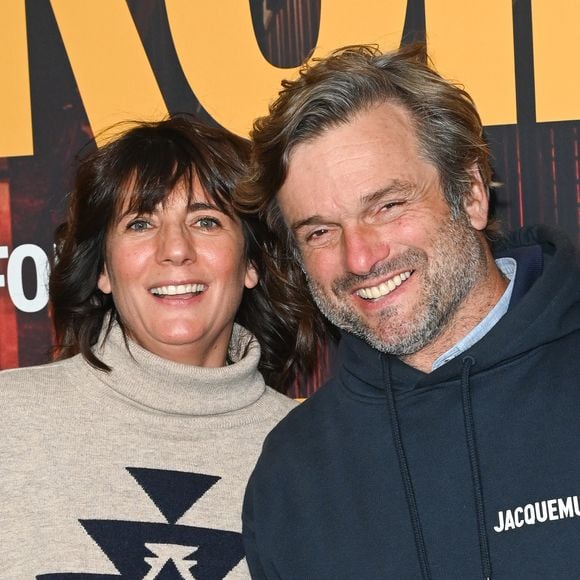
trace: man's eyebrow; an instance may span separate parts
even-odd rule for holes
[[[397,179],[385,187],[366,194],[361,197],[358,204],[363,208],[372,205],[390,195],[405,194],[410,193],[414,188],[413,184],[407,181],[402,181]],[[290,229],[295,233],[302,228],[309,226],[323,224],[329,222],[322,215],[316,214],[300,220],[297,220],[290,225]]]
[[[293,232],[297,232],[300,229],[307,226],[324,223],[325,221],[323,217],[317,214],[304,219],[296,221],[291,224],[290,228]]]
[[[371,192],[363,196],[360,200],[360,205],[363,207],[367,207],[391,195],[404,194],[408,194],[413,190],[413,186],[410,182],[395,180],[394,182],[385,187],[373,192]]]
[[[387,186],[364,195],[359,201],[359,205],[364,208],[372,205],[390,195],[403,194],[409,194],[414,188],[413,184],[406,181],[396,180]],[[290,227],[291,231],[296,232],[303,227],[325,223],[328,221],[322,215],[316,214],[304,219],[298,220],[292,223]]]

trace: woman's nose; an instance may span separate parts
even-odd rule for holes
[[[195,261],[196,257],[195,247],[191,233],[185,225],[178,224],[162,228],[159,235],[157,248],[158,260],[161,262],[166,262],[179,265],[188,262]]]

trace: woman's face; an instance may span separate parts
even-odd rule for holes
[[[117,310],[127,332],[133,340],[156,355],[177,362],[199,366],[216,367],[224,365],[233,323],[244,289],[254,287],[258,281],[257,271],[245,260],[244,241],[241,224],[219,210],[205,193],[196,177],[191,202],[183,189],[178,189],[169,196],[164,206],[158,205],[151,214],[141,215],[130,213],[123,215],[107,235],[105,265],[98,282],[99,290],[112,295]]]

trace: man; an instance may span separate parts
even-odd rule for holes
[[[469,95],[428,68],[423,47],[412,46],[385,55],[370,47],[349,47],[303,70],[298,81],[286,83],[268,116],[255,122],[255,165],[245,203],[264,212],[275,231],[287,231],[286,244],[297,261],[283,266],[303,274],[320,311],[343,332],[332,379],[270,433],[245,495],[244,525],[247,556],[254,578],[323,579],[567,579],[580,577],[580,272],[577,253],[563,234],[543,226],[524,229],[508,239],[500,239],[488,216],[491,171],[480,119]]]

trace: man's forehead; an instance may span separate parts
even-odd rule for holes
[[[411,116],[402,106],[390,103],[382,104],[359,112],[347,121],[327,128],[319,134],[295,145],[289,153],[286,178],[285,183],[299,177],[307,178],[311,173],[332,172],[340,172],[345,163],[364,171],[364,162],[377,162],[373,157],[382,157],[391,159],[395,162],[406,163],[420,158],[419,142]]]
[[[313,145],[331,135],[348,132],[351,127],[355,127],[358,132],[367,125],[372,128],[382,127],[384,128],[395,127],[398,132],[402,129],[415,133],[416,129],[413,115],[405,105],[392,100],[373,103],[356,110],[346,117],[323,125],[318,130],[314,130],[307,136],[298,138],[291,148],[290,157],[293,150],[305,146]]]
[[[328,128],[321,134],[302,143],[296,144],[289,155],[286,178],[280,189],[280,193],[296,185],[302,187],[310,182],[324,182],[331,180],[359,179],[364,181],[367,175],[373,178],[382,172],[386,176],[380,179],[402,179],[406,173],[411,174],[415,170],[415,166],[425,161],[420,157],[417,138],[409,116],[402,107],[386,103],[380,106],[361,112],[345,123]]]

